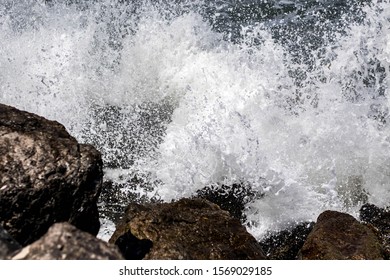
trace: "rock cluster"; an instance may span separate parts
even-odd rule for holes
[[[108,243],[95,237],[99,229],[99,217],[97,201],[102,189],[102,162],[100,153],[92,146],[78,143],[59,123],[4,105],[0,104],[0,259],[93,259],[97,260],[108,259],[303,259],[390,259],[390,210],[367,204],[360,209],[360,221],[347,214],[333,211],[324,211],[315,222],[302,223],[277,233],[272,233],[259,242],[242,225],[245,218],[243,212],[246,201],[261,195],[239,185],[207,187],[192,197],[169,203],[157,201],[146,203],[130,203],[117,226],[116,230]]]
[[[71,232],[75,239],[80,243],[80,239],[74,231],[87,232],[96,236],[100,227],[97,201],[101,191],[102,181],[102,162],[100,153],[92,146],[80,144],[69,134],[61,124],[30,113],[18,110],[12,107],[0,104],[0,229],[1,233],[0,250],[0,258],[10,258],[20,247],[28,245],[41,238],[45,243],[49,239],[43,236],[54,223],[67,222],[76,227],[72,230],[66,227],[54,228],[55,231],[60,232],[65,236],[66,232]],[[37,245],[31,245],[30,250],[35,254],[26,254],[26,258],[48,257],[38,253],[36,248],[46,249],[51,247],[50,241],[45,246]],[[96,255],[81,254],[81,246],[74,246],[80,254],[75,254],[71,257],[100,258]],[[53,253],[52,258],[62,257]],[[70,245],[73,238],[67,241]],[[98,238],[93,237],[97,243]]]

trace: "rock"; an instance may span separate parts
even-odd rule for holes
[[[123,219],[109,241],[118,245],[126,259],[195,259],[199,260],[220,259],[265,259],[262,249],[254,237],[247,232],[238,219],[232,218],[227,211],[223,211],[216,205],[206,200],[200,199],[182,199],[176,202],[153,204],[130,204]]]
[[[56,122],[47,120],[39,116],[0,104],[0,223],[21,245],[26,245],[36,240],[45,233],[52,224],[56,222],[67,221],[79,228],[96,235],[100,227],[97,206],[97,200],[101,190],[102,174],[102,163],[100,153],[92,146],[79,144],[65,129],[62,125]]]
[[[17,253],[11,258],[14,260],[93,260],[124,260],[118,248],[115,245],[107,243],[99,239],[88,233],[81,231],[68,223],[57,223],[50,227],[47,233],[38,240],[24,248]]]
[[[303,222],[305,223],[300,223],[290,228],[283,230],[279,232],[273,233],[268,236],[260,241],[260,244],[265,254],[269,259],[274,260],[294,260],[298,258],[298,254],[304,243],[307,237],[313,228],[315,223],[311,222]]]
[[[10,254],[15,251],[21,248],[21,245],[16,242],[8,233],[4,228],[0,226],[0,260],[7,259]]]
[[[367,224],[373,226],[376,232],[382,243],[383,249],[384,249],[385,259],[390,260],[390,208],[380,208],[374,205],[370,204],[366,204],[361,207],[360,212],[360,219]]]
[[[335,260],[352,259],[367,259],[371,260],[378,259],[383,259],[383,253],[380,242],[372,229],[367,226],[360,223],[354,218],[351,215],[334,211],[325,211],[318,217],[317,222],[303,246],[300,253],[300,258],[305,259]]]

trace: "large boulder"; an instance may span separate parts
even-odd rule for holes
[[[100,227],[97,206],[97,200],[101,190],[102,178],[102,162],[100,153],[92,146],[79,144],[65,129],[62,125],[54,121],[47,120],[39,116],[0,104],[0,223],[20,244],[25,245],[33,242],[45,233],[52,224],[56,222],[67,221],[79,228],[96,235]]]
[[[371,228],[358,222],[355,218],[348,214],[332,211],[326,211],[319,215],[317,222],[313,229],[309,235],[300,252],[300,258],[305,259],[335,260],[354,259],[383,259],[383,251],[379,239]]]
[[[231,217],[227,211],[222,210],[216,205],[206,200],[200,199],[182,199],[176,202],[138,205],[140,204],[130,204],[123,219],[109,241],[118,245],[126,259],[195,259],[199,260],[220,259],[265,259],[262,249],[254,237],[247,232],[238,219]]]
[[[10,254],[17,250],[21,248],[20,244],[17,243],[8,233],[4,228],[0,226],[0,260],[7,259]]]
[[[116,246],[105,242],[88,233],[79,230],[68,223],[58,223],[50,227],[47,233],[38,240],[22,249],[11,258],[14,260],[18,260],[22,259],[27,260],[123,260],[123,257]]]

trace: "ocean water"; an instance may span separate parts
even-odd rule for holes
[[[172,200],[190,196],[207,185],[240,183],[250,185],[253,191],[262,194],[246,204],[247,229],[260,240],[268,231],[281,229],[295,222],[315,220],[322,211],[329,209],[344,211],[356,216],[361,204],[368,202],[384,207],[390,205],[390,115],[389,111],[390,63],[390,1],[275,0],[219,1],[118,1],[114,0],[66,1],[0,0],[0,102],[61,122],[79,141],[93,144],[102,152],[105,166],[105,180],[121,184],[123,193],[131,193],[144,199]],[[113,223],[104,219],[101,236],[106,239],[113,228]]]

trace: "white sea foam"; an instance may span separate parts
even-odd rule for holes
[[[123,174],[140,172],[156,182],[158,195],[167,200],[189,196],[206,184],[244,182],[265,195],[248,205],[247,216],[252,225],[250,231],[259,238],[268,230],[277,229],[295,221],[315,219],[322,210],[331,209],[347,211],[354,214],[365,199],[380,206],[390,205],[390,151],[388,99],[390,54],[389,19],[390,6],[386,0],[365,9],[367,16],[360,24],[351,24],[349,30],[332,43],[313,53],[314,61],[313,65],[296,65],[285,45],[277,44],[261,25],[244,29],[241,42],[230,43],[196,12],[188,12],[175,16],[168,16],[155,6],[150,6],[135,13],[126,14],[126,10],[109,5],[110,1],[103,2],[83,11],[76,6],[32,4],[13,8],[3,6],[1,11],[0,54],[0,102],[8,104],[60,121],[80,140],[90,139],[90,134],[102,138],[109,137],[106,122],[99,120],[99,132],[90,126],[93,106],[114,106],[126,108],[147,102],[169,102],[175,108],[160,145],[154,141],[129,170],[110,171],[113,179],[123,178]],[[308,76],[298,86],[295,74],[299,72]],[[115,140],[108,138],[104,152],[109,153]],[[135,130],[141,135],[149,132],[139,127]],[[14,17],[21,8],[26,9],[24,14]],[[120,130],[126,131],[129,127],[126,121]],[[137,155],[137,151],[123,150]]]

